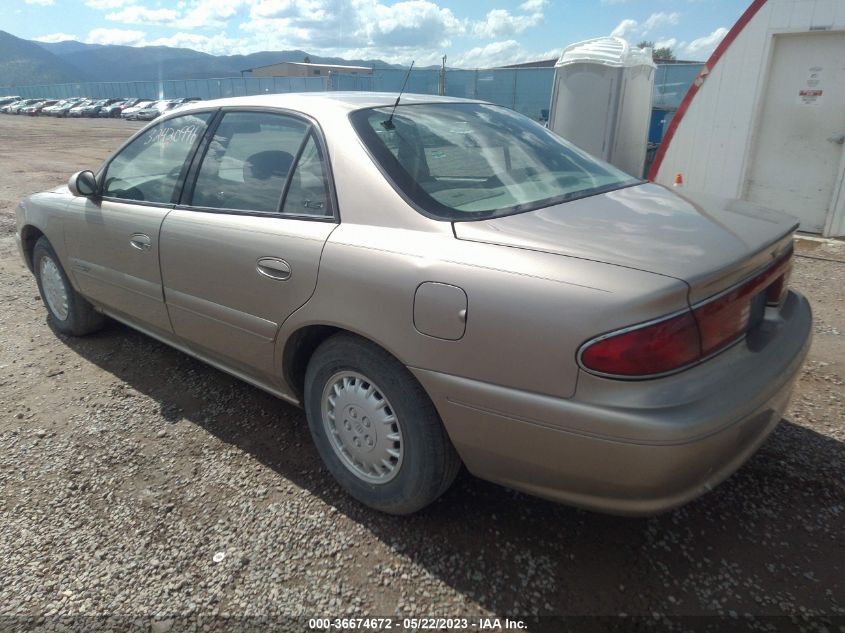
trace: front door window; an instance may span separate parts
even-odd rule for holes
[[[173,118],[151,127],[120,151],[108,165],[103,180],[102,195],[106,198],[167,204],[175,203],[179,193],[179,187],[186,163],[204,133],[212,113],[205,112]]]

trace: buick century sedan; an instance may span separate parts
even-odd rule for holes
[[[363,93],[312,93],[233,98],[185,105],[137,132],[96,171],[77,172],[65,186],[26,198],[17,209],[17,237],[24,261],[34,273],[52,326],[63,335],[94,333],[109,316],[303,408],[315,443],[327,468],[350,495],[373,508],[400,515],[421,509],[447,490],[462,464],[476,476],[542,497],[610,513],[652,514],[686,503],[717,485],[751,456],[780,421],[810,341],[811,313],[807,300],[789,288],[795,219],[748,203],[677,192],[633,177],[583,152],[525,116],[486,102],[421,95]]]

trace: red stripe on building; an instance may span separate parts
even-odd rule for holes
[[[719,44],[690,87],[671,122],[648,173],[648,179],[654,181],[657,175],[663,159],[678,127],[692,101],[707,77],[729,47],[764,4],[768,0],[753,0],[752,4],[746,10]]]

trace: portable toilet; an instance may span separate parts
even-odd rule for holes
[[[643,175],[650,121],[653,89],[656,66],[652,59],[652,50],[648,48],[638,49],[619,37],[602,37],[573,44],[565,48],[555,67],[555,75],[550,108],[549,128],[553,131],[594,156],[601,158],[630,174],[639,177]]]

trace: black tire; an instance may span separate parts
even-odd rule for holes
[[[82,336],[96,331],[102,328],[106,318],[94,309],[90,303],[75,291],[61,265],[60,261],[50,243],[43,235],[37,240],[33,253],[33,267],[40,295],[48,313],[48,318],[55,329],[62,333],[75,336]],[[67,314],[64,318],[53,310],[47,298],[42,281],[42,263],[45,258],[49,258],[56,266],[67,296]]]
[[[461,463],[431,400],[418,382],[402,363],[378,346],[357,336],[345,333],[333,336],[319,346],[310,360],[306,371],[304,403],[311,434],[322,460],[340,485],[353,497],[368,506],[386,513],[401,515],[416,512],[434,501],[449,488],[458,473]],[[359,476],[336,452],[323,420],[322,401],[323,393],[333,376],[346,371],[358,373],[372,383],[390,404],[401,429],[402,441],[402,459],[394,478],[384,483],[370,483]]]

